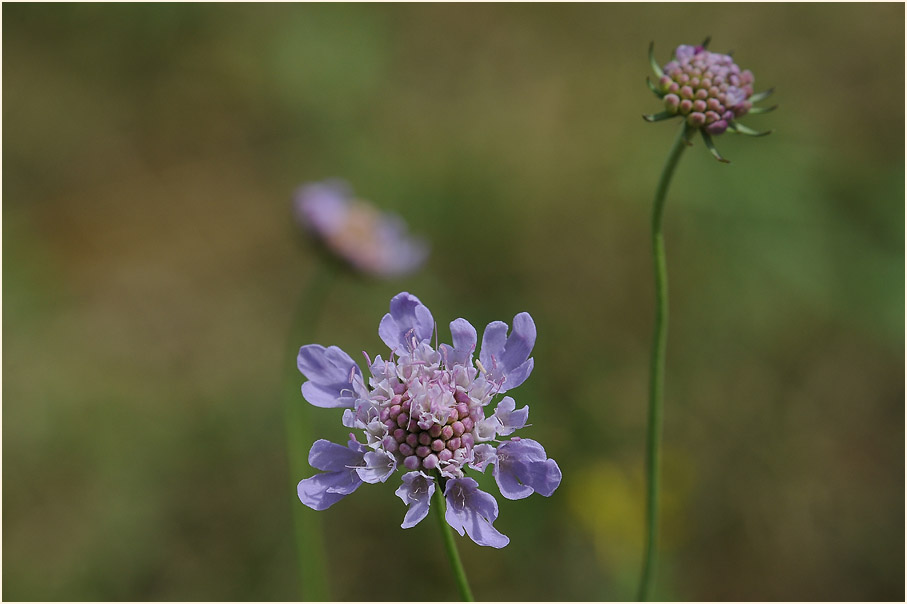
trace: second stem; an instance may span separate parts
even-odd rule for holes
[[[688,125],[684,122],[667,158],[656,189],[651,223],[655,281],[655,322],[651,356],[647,437],[646,476],[647,480],[646,517],[646,540],[643,567],[639,588],[638,599],[643,602],[648,599],[652,588],[658,542],[658,520],[660,484],[661,442],[663,411],[663,389],[668,320],[668,287],[667,268],[662,227],[662,217],[667,190],[676,167],[687,144]]]

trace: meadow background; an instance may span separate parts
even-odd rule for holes
[[[406,289],[422,298],[442,328],[459,315],[479,326],[529,310],[538,325],[535,373],[513,395],[532,409],[527,437],[541,441],[564,473],[554,497],[501,502],[498,526],[513,542],[500,552],[457,540],[477,597],[488,600],[600,600],[633,598],[641,560],[646,389],[653,306],[648,221],[656,177],[675,134],[676,123],[645,124],[640,115],[661,110],[645,84],[649,41],[664,64],[675,46],[705,38],[756,74],[756,90],[774,86],[778,112],[744,119],[751,128],[776,130],[760,140],[723,134],[716,142],[731,165],[716,163],[700,142],[685,154],[669,195],[666,222],[672,312],[666,376],[663,547],[655,597],[688,600],[902,600],[904,596],[904,6],[900,4],[382,5],[57,5],[5,4],[3,15],[3,598],[7,600],[290,600],[298,597],[291,511],[297,505],[287,467],[283,396],[297,346],[312,342],[382,353],[376,326],[393,295]],[[304,341],[288,342],[289,325],[319,259],[291,219],[290,198],[300,182],[343,177],[364,197],[401,214],[433,244],[433,254],[422,273],[391,283],[342,277],[334,282],[316,330]],[[452,599],[457,596],[433,521],[401,531],[404,509],[390,484],[363,488],[322,515],[332,598],[356,600]],[[339,411],[314,410],[308,427],[325,438],[342,439]]]

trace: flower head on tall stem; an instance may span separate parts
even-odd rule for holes
[[[684,45],[678,46],[671,61],[661,67],[654,58],[654,42],[649,48],[650,62],[656,77],[656,83],[647,80],[650,89],[664,103],[664,111],[657,114],[642,116],[648,121],[660,121],[678,117],[686,121],[688,135],[698,130],[711,153],[720,161],[728,163],[718,152],[711,137],[727,132],[757,136],[767,135],[772,131],[756,132],[737,121],[747,114],[765,113],[774,110],[777,106],[763,108],[753,105],[773,94],[773,89],[754,94],[754,77],[750,69],[741,70],[730,55],[707,51],[707,39],[699,46]]]
[[[307,184],[299,188],[294,197],[294,209],[297,220],[317,238],[330,252],[361,273],[383,278],[399,276],[415,271],[423,264],[428,255],[428,244],[423,240],[409,235],[404,222],[398,215],[380,212],[372,203],[355,198],[350,187],[345,182],[334,180]]]
[[[413,295],[401,292],[391,300],[389,313],[379,322],[378,334],[389,349],[387,361],[379,355],[369,362],[367,381],[357,364],[341,349],[313,344],[301,347],[297,360],[299,369],[309,380],[302,385],[303,398],[316,407],[343,408],[342,425],[361,432],[362,442],[352,432],[347,447],[319,439],[313,446],[309,457],[310,465],[325,472],[299,482],[298,495],[303,504],[317,510],[326,509],[365,483],[385,482],[397,471],[403,472],[402,484],[395,492],[409,508],[401,526],[408,529],[426,517],[434,490],[441,489],[447,505],[445,519],[461,536],[465,532],[476,544],[499,548],[508,544],[510,539],[493,527],[499,509],[493,496],[478,489],[478,483],[466,474],[470,471],[483,472],[489,466],[504,498],[521,500],[534,492],[550,497],[561,481],[561,471],[537,441],[509,436],[528,425],[528,405],[517,410],[513,397],[503,396],[488,417],[484,409],[499,395],[519,386],[529,377],[535,363],[530,355],[536,339],[536,327],[528,312],[515,315],[512,330],[502,321],[491,322],[484,331],[479,355],[476,359],[477,330],[462,317],[450,323],[452,344],[431,345],[436,328],[431,312]]]

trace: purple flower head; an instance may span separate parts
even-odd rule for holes
[[[298,221],[315,235],[331,252],[360,272],[379,277],[393,277],[412,272],[423,264],[428,254],[428,246],[424,241],[407,235],[405,222],[397,215],[379,212],[371,203],[353,198],[351,187],[341,181],[327,181],[303,185],[295,194],[294,209]]]
[[[768,97],[773,91],[754,93],[754,76],[750,70],[742,70],[729,55],[707,51],[707,40],[700,46],[682,45],[675,50],[673,59],[662,67],[655,61],[651,44],[649,51],[651,66],[656,75],[657,83],[649,82],[650,89],[664,103],[664,112],[643,117],[649,121],[658,121],[679,117],[684,119],[689,132],[699,130],[709,150],[721,161],[726,161],[719,155],[712,142],[711,136],[730,132],[755,136],[767,134],[754,131],[736,121],[747,114],[765,113],[775,108],[760,108],[753,105]]]
[[[469,471],[483,472],[490,464],[502,494],[509,499],[521,499],[534,492],[550,497],[561,481],[560,469],[537,442],[526,439],[497,440],[527,426],[529,406],[517,409],[513,397],[502,397],[487,416],[486,409],[502,392],[515,388],[528,378],[535,364],[530,355],[536,339],[536,327],[528,312],[515,315],[512,330],[504,322],[491,322],[484,330],[481,348],[476,356],[477,330],[462,317],[450,323],[452,344],[431,345],[435,324],[431,312],[413,295],[401,292],[390,301],[390,312],[379,321],[379,335],[389,349],[387,360],[378,355],[370,363],[367,381],[359,367],[341,349],[313,344],[301,347],[297,365],[308,380],[302,386],[303,397],[313,405],[325,408],[343,407],[343,426],[363,431],[365,445],[352,438],[346,448],[321,440],[313,445],[309,464],[325,472],[299,482],[299,500],[316,510],[325,509],[364,483],[385,482],[395,471],[403,471],[402,484],[395,492],[408,507],[402,527],[410,528],[426,517],[433,493],[443,493],[447,504],[446,521],[463,536],[464,532],[478,544],[502,548],[510,540],[491,526],[499,513],[494,497],[478,489],[475,481],[465,475]]]

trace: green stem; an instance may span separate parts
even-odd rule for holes
[[[467,602],[473,602],[474,600],[465,571],[459,556],[455,543],[452,529],[445,519],[446,505],[441,486],[440,475],[435,475],[438,479],[433,496],[433,505],[441,530],[445,548],[459,589],[462,601]]]
[[[312,443],[308,405],[302,397],[299,386],[303,382],[296,366],[296,358],[300,345],[313,339],[315,326],[334,277],[334,267],[328,262],[317,262],[317,266],[303,293],[290,331],[286,363],[287,371],[284,394],[286,414],[287,446],[292,490],[292,510],[298,561],[300,599],[312,601],[330,601],[326,575],[324,539],[319,513],[306,507],[299,502],[296,493],[296,486],[309,470],[307,460],[308,448]]]
[[[667,269],[662,228],[662,217],[667,190],[675,169],[686,146],[687,127],[684,123],[670,151],[661,174],[655,194],[652,218],[652,239],[655,275],[656,308],[654,334],[651,354],[646,466],[647,488],[646,513],[646,538],[644,559],[638,594],[639,601],[646,601],[649,597],[653,583],[658,543],[658,525],[661,441],[663,413],[663,384],[668,321],[668,288]]]

